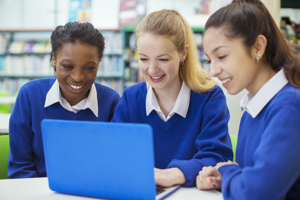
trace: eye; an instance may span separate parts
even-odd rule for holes
[[[161,61],[165,62],[169,60],[170,59],[158,59]]]
[[[67,69],[71,69],[73,67],[70,65],[62,65],[63,67]]]
[[[95,69],[96,69],[96,67],[90,66],[91,67],[86,67],[85,70],[89,70],[91,71]]]
[[[226,55],[222,56],[219,56],[219,59],[222,59],[226,57]]]
[[[206,62],[207,64],[211,64],[211,60],[207,60]]]
[[[141,61],[147,61],[149,59],[145,58],[140,58]]]

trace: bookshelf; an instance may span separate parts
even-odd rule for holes
[[[136,44],[134,32],[135,28],[135,26],[128,26],[123,28],[124,46],[124,86],[127,87],[141,81],[139,76],[140,72],[138,64],[138,56],[136,50]],[[200,27],[193,27],[194,35],[194,39],[198,49],[198,57],[201,63],[201,65],[204,69],[209,70],[209,64],[207,64],[207,60],[205,57],[202,44],[203,34],[204,28]]]
[[[51,48],[50,37],[53,30],[0,30],[0,90],[8,90],[13,97],[22,85],[31,80],[40,78],[55,77],[54,70],[50,63],[50,56]],[[99,30],[105,38],[105,49],[103,58],[99,65],[99,68],[95,82],[97,82],[112,88],[120,94],[122,94],[124,87],[123,36],[122,31],[118,29],[113,30]]]

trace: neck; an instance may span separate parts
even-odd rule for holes
[[[154,93],[157,99],[159,105],[161,109],[165,116],[169,116],[168,115],[172,110],[174,106],[180,91],[182,86],[182,80],[181,80],[174,83],[172,84],[171,88],[163,89],[165,90],[160,90],[154,89]]]
[[[258,70],[258,71],[254,80],[253,80],[251,85],[247,88],[246,88],[252,96],[254,96],[264,84],[270,80],[276,73],[272,68],[271,65],[267,65],[261,64],[263,65],[259,66],[260,70]]]

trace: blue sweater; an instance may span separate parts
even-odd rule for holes
[[[219,170],[222,175],[222,192],[225,200],[230,199],[247,200],[264,200],[268,199],[272,200],[283,199],[300,199],[300,105],[300,89],[295,88],[289,83],[275,95],[271,101],[266,105],[256,118],[252,118],[246,111],[241,120],[236,151],[236,160],[239,165],[228,165],[220,167]]]
[[[221,89],[217,86],[208,92],[202,93],[198,93],[191,91],[191,97],[188,112],[185,119],[176,113],[165,123],[154,110],[146,117],[146,98],[147,92],[146,83],[142,82],[125,89],[119,103],[116,108],[112,122],[145,123],[151,125],[153,129],[155,161],[155,167],[161,169],[178,167],[183,173],[187,182],[182,186],[195,186],[195,181],[196,177],[203,166],[214,166],[216,163],[232,159],[232,154],[230,138],[228,134],[228,128],[227,124],[229,119],[229,112],[227,108],[225,97]]]
[[[76,113],[71,112],[63,108],[59,102],[45,108],[44,107],[46,96],[56,79],[57,78],[49,78],[45,79],[40,79],[31,81],[25,84],[20,90],[17,98],[10,118],[9,127],[10,148],[8,166],[8,177],[13,178],[42,177],[46,176],[45,164],[40,122],[44,119],[80,120],[91,121],[110,121],[120,97],[114,90],[99,84],[95,84],[97,92],[98,102],[98,117],[89,109],[82,110]]]

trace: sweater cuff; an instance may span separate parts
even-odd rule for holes
[[[239,168],[241,167],[235,164],[230,164],[228,165],[224,165],[220,167],[219,167],[218,171],[222,174],[222,177],[226,172],[230,171],[234,171]]]

